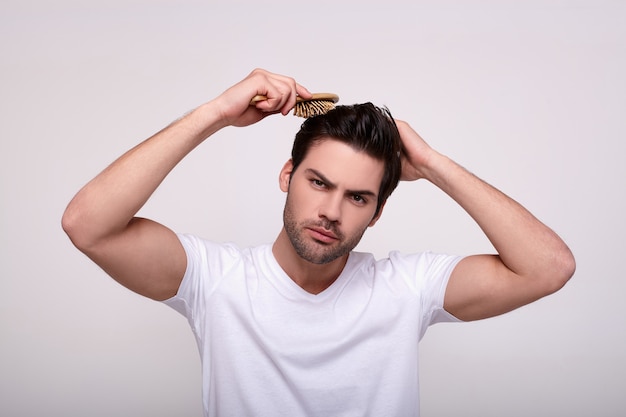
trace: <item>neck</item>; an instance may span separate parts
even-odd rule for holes
[[[293,281],[306,291],[312,294],[319,294],[330,286],[340,275],[347,261],[349,255],[345,255],[326,264],[314,264],[304,259],[297,254],[283,228],[273,245],[272,250],[274,256],[280,266]]]

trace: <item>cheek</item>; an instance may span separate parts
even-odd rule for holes
[[[289,191],[286,198],[286,204],[291,214],[292,218],[302,220],[316,215],[315,210],[316,203],[315,196],[302,191],[302,189],[299,190],[294,187],[290,187]]]
[[[348,202],[346,205],[348,207],[344,209],[343,222],[344,228],[351,229],[351,232],[361,232],[369,227],[373,220],[375,209],[367,209],[356,207]]]
[[[313,196],[308,195],[301,190],[293,187],[291,187],[288,195],[288,199],[291,203],[292,207],[296,207],[298,211],[299,210],[303,211],[307,209],[307,206],[311,204],[313,200]]]
[[[294,179],[289,186],[288,193],[288,197],[291,201],[292,206],[295,207],[304,214],[309,214],[309,212],[320,206],[323,202],[324,194],[313,189],[308,182]]]

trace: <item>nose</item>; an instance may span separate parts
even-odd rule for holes
[[[340,193],[328,193],[320,205],[319,212],[319,216],[325,218],[330,221],[339,223],[341,219],[342,205],[342,199]]]

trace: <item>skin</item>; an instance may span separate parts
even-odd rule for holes
[[[184,157],[202,142],[226,126],[247,126],[273,114],[286,114],[294,107],[297,96],[310,97],[309,91],[289,77],[257,69],[240,82],[124,154],[78,192],[65,211],[61,225],[75,245],[121,284],[138,293],[156,300],[164,300],[176,294],[186,267],[186,255],[175,233],[159,223],[135,216],[161,182]],[[431,182],[452,198],[476,221],[496,249],[496,255],[475,255],[464,258],[453,271],[446,290],[444,308],[462,320],[476,320],[504,313],[545,296],[561,288],[574,273],[575,261],[565,243],[550,229],[519,204],[430,147],[407,122],[397,121],[403,145],[401,180],[406,181],[424,179]],[[324,142],[308,156],[289,182],[292,166],[288,161],[280,172],[279,185],[288,194],[285,215],[289,232],[283,227],[273,246],[273,252],[279,263],[292,279],[308,292],[319,293],[329,286],[341,272],[347,258],[346,250],[358,240],[366,228],[375,224],[375,197],[364,206],[354,206],[354,191],[376,193],[380,182],[382,164],[331,140]],[[268,99],[250,107],[249,102],[256,95],[266,95]],[[324,160],[332,157],[331,146],[341,162],[331,166]],[[316,180],[309,178],[312,172],[323,177]],[[335,257],[323,257],[330,251]],[[358,175],[350,174],[355,166]],[[321,184],[333,185],[325,189]]]
[[[398,125],[404,147],[403,164],[401,180],[410,181],[425,179],[431,182],[451,197],[477,222],[496,250],[497,255],[476,255],[467,257],[459,263],[452,273],[445,295],[444,309],[464,320],[475,320],[495,316],[512,310],[557,291],[568,281],[575,271],[575,260],[570,250],[557,234],[541,222],[520,204],[469,172],[447,157],[434,150],[405,122],[399,120]]]
[[[307,291],[315,294],[324,290],[337,278],[344,266],[349,253],[359,242],[367,228],[375,224],[380,214],[375,219],[378,191],[383,175],[384,163],[335,140],[327,139],[311,149],[295,172],[291,160],[286,163],[280,173],[279,180],[281,190],[288,193],[284,214],[285,224],[273,246],[273,253],[279,264],[295,282]]]

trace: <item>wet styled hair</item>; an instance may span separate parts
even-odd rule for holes
[[[384,171],[378,194],[377,208],[374,216],[378,215],[382,206],[398,184],[401,172],[401,162],[400,158],[401,144],[400,135],[394,120],[387,108],[381,108],[369,103],[338,106],[323,115],[315,116],[305,120],[295,138],[291,155],[293,163],[293,173],[304,159],[312,146],[324,140],[329,139],[337,140],[350,146],[357,151],[365,152],[369,156],[384,163]]]

